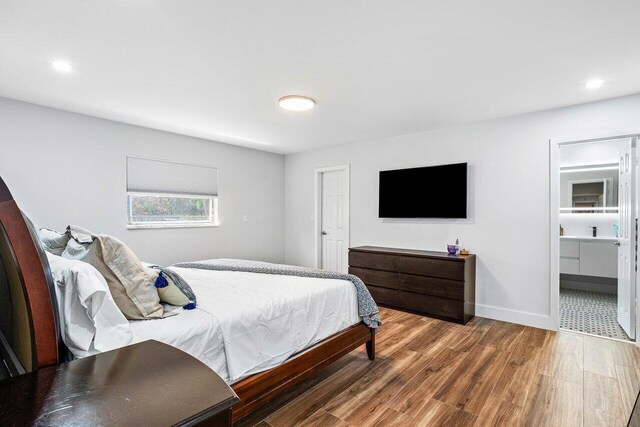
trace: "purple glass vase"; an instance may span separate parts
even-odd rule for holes
[[[456,255],[458,250],[458,249],[457,245],[447,245],[447,250],[449,255]]]

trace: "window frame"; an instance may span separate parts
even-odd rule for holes
[[[177,228],[196,228],[219,227],[218,206],[218,196],[208,195],[182,194],[126,191],[126,229],[154,229]],[[132,212],[132,203],[130,203],[132,196],[147,197],[182,198],[193,199],[210,199],[210,220],[202,221],[159,221],[137,222],[131,222]]]

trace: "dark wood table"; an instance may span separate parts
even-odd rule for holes
[[[239,400],[235,393],[215,372],[193,357],[171,346],[155,341],[148,341],[8,379],[0,382],[0,426],[50,425],[55,426],[174,426],[202,425],[219,426],[231,425],[231,409]]]

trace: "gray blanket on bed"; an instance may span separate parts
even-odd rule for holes
[[[330,271],[294,266],[255,261],[234,259],[216,259],[196,262],[187,262],[175,264],[172,267],[225,271],[236,271],[280,275],[316,278],[346,280],[351,282],[355,287],[357,292],[358,312],[364,323],[371,328],[377,328],[381,325],[378,308],[370,293],[361,279],[354,275]]]

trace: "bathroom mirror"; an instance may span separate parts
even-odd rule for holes
[[[562,212],[585,213],[614,213],[618,211],[618,175],[619,171],[618,164],[599,164],[595,165],[589,165],[565,167],[560,167],[560,206]]]

